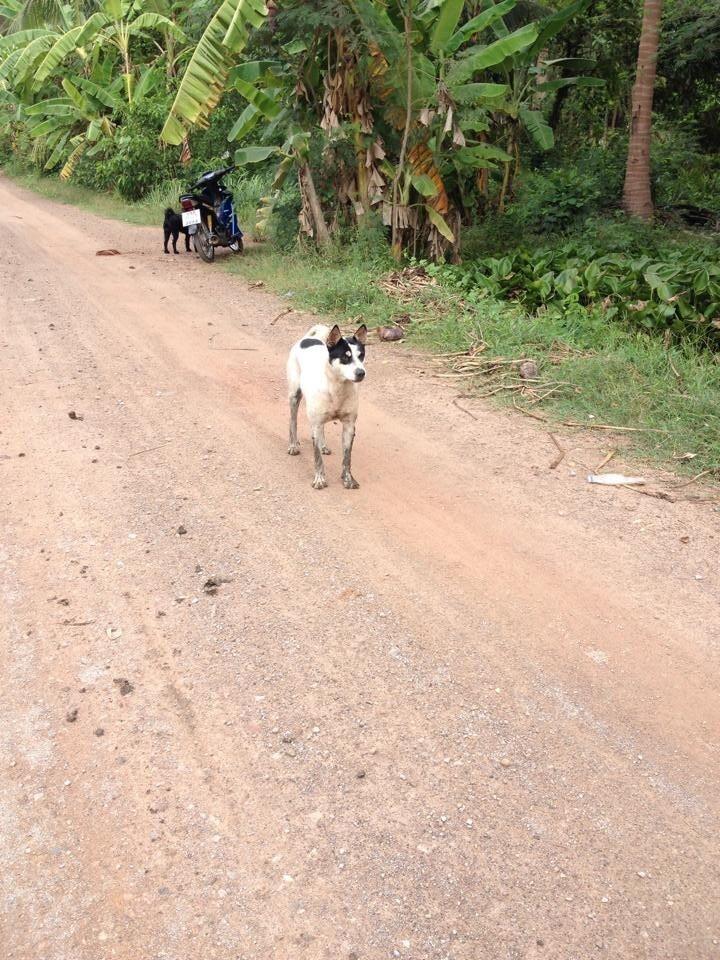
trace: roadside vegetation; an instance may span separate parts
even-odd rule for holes
[[[720,468],[720,74],[720,8],[710,0],[570,0],[421,0],[321,0],[189,2],[110,0],[71,5],[51,0],[0,0],[0,163],[8,173],[44,195],[138,224],[160,224],[162,212],[201,171],[224,164],[227,150],[239,167],[230,179],[244,231],[258,243],[230,267],[288,297],[288,304],[379,325],[399,325],[408,339],[444,355],[461,388],[513,404],[535,418],[623,426],[637,452],[698,472]],[[536,363],[537,377],[519,377],[520,360]]]

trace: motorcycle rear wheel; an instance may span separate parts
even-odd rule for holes
[[[195,249],[203,261],[210,263],[214,262],[215,254],[215,248],[210,241],[210,234],[204,223],[200,223],[194,237],[194,243]]]

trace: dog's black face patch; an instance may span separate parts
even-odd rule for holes
[[[348,338],[348,343],[358,347],[358,358],[362,363],[365,358],[365,346],[359,342],[355,336],[351,336],[353,337]]]
[[[353,358],[349,343],[345,338],[341,338],[333,347],[329,347],[329,362],[338,361],[342,364],[348,364],[352,362]]]
[[[318,345],[323,345],[323,342],[321,340],[312,338],[304,338],[300,343],[300,348],[306,348]]]

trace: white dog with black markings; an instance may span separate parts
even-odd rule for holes
[[[359,386],[366,374],[364,365],[367,328],[362,324],[352,336],[344,338],[337,324],[331,328],[323,325],[315,325],[291,349],[287,364],[290,410],[289,455],[298,455],[300,450],[297,431],[298,406],[304,395],[307,415],[312,429],[315,466],[313,489],[322,489],[327,487],[323,458],[323,454],[329,454],[324,435],[325,424],[331,421],[341,421],[343,428],[342,435],[343,453],[342,482],[346,489],[356,489],[360,486],[351,475],[351,458],[359,400]]]

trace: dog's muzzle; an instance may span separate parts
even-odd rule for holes
[[[362,381],[365,377],[366,373],[366,371],[362,370],[357,370],[355,373],[355,381],[358,382]]]

